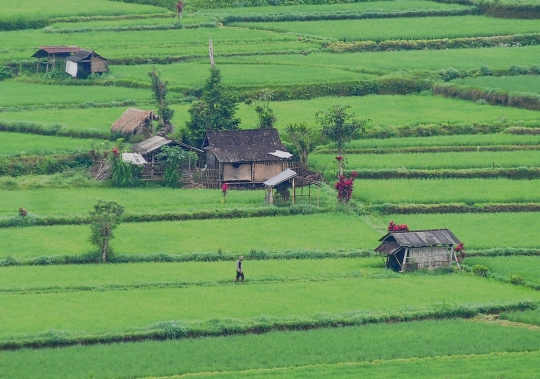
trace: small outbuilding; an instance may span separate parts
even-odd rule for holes
[[[79,51],[66,58],[66,67],[65,71],[74,78],[79,77],[84,77],[90,74],[99,73],[108,73],[108,61],[93,51],[91,50],[80,49]]]
[[[229,183],[244,183],[261,184],[265,181],[279,174],[288,168],[288,160],[292,157],[280,140],[278,131],[272,128],[264,129],[225,131],[208,131],[202,145],[206,153],[206,169],[217,171],[219,180]]]
[[[161,136],[154,136],[135,144],[130,147],[135,152],[141,154],[144,159],[149,163],[157,163],[156,155],[159,154],[162,147],[167,145],[180,146],[182,149],[195,152],[196,154],[200,155],[204,153],[203,151],[192,146]]]
[[[409,271],[420,269],[432,269],[442,267],[450,267],[453,260],[460,266],[453,247],[461,241],[448,229],[436,229],[434,230],[404,231],[394,231],[388,232],[385,236],[380,239],[381,245],[376,248],[375,251],[386,257],[386,267],[400,272]]]
[[[46,73],[50,69],[54,69],[56,65],[57,60],[65,61],[69,57],[75,53],[79,52],[82,48],[75,46],[42,46],[31,56],[37,59],[36,72],[39,72],[40,68],[40,63],[42,63],[43,59],[46,59]]]
[[[143,134],[149,132],[152,128],[152,123],[159,118],[152,110],[144,110],[133,108],[128,108],[122,115],[111,127],[111,133],[119,133],[126,136],[131,136]]]

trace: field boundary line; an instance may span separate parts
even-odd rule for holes
[[[233,319],[229,318],[187,322],[177,320],[158,322],[145,327],[118,332],[72,336],[67,331],[59,330],[50,330],[46,332],[34,335],[16,335],[0,340],[0,350],[16,350],[26,348],[36,349],[65,346],[111,343],[134,342],[146,340],[160,340],[267,333],[273,331],[296,331],[323,328],[357,326],[368,324],[405,322],[435,319],[470,318],[480,313],[487,314],[496,314],[509,311],[537,309],[538,303],[528,300],[520,300],[512,302],[489,302],[480,304],[449,305],[444,303],[415,309],[392,310],[387,312],[377,311],[354,311],[341,314],[320,313],[311,318],[294,317],[290,318],[267,316],[263,315],[255,318],[244,320]]]
[[[495,145],[461,146],[434,146],[418,147],[374,148],[368,148],[346,149],[342,150],[344,154],[366,154],[381,155],[403,153],[412,153],[416,154],[423,153],[434,153],[457,152],[481,152],[485,151],[490,152],[515,151],[528,150],[540,150],[540,145],[524,144],[522,145]],[[320,149],[313,152],[313,154],[320,155],[336,155],[338,150],[332,149]]]
[[[450,355],[422,357],[406,358],[382,359],[367,361],[349,361],[334,363],[312,364],[308,365],[267,368],[260,368],[240,370],[230,371],[214,371],[187,373],[169,376],[149,376],[137,378],[138,379],[178,379],[196,377],[211,377],[215,375],[231,374],[235,373],[239,374],[244,373],[270,373],[289,370],[312,368],[343,367],[347,367],[377,365],[392,363],[422,362],[431,361],[467,359],[507,356],[540,355],[540,350],[536,351],[531,351],[509,352],[505,351],[497,352],[493,352],[482,354],[472,354]]]

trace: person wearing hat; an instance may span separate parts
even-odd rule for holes
[[[237,262],[236,269],[236,277],[233,282],[233,283],[237,282],[238,279],[241,279],[242,282],[244,282],[244,274],[242,270],[242,261],[244,260],[244,256],[240,256]]]

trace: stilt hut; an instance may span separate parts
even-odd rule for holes
[[[292,156],[281,142],[277,129],[256,129],[254,130],[219,131],[208,131],[204,140],[202,149],[206,151],[206,168],[217,172],[219,180],[231,184],[246,184],[261,185],[267,180],[279,174],[288,167],[288,161]]]
[[[420,269],[432,269],[440,267],[449,267],[454,260],[459,265],[453,246],[460,243],[458,238],[448,229],[436,229],[434,230],[404,231],[390,232],[380,239],[381,245],[376,248],[375,251],[386,257],[386,267],[400,272],[409,271]]]
[[[319,196],[320,182],[315,181],[308,178],[300,176],[293,169],[286,169],[279,174],[269,179],[263,183],[266,191],[265,200],[269,205],[278,204],[286,204],[291,199],[292,205],[296,204],[299,200],[307,203],[311,203],[311,185],[317,186],[317,207],[319,204]],[[304,188],[308,187],[306,193],[304,193]],[[292,195],[289,190],[290,188],[292,191]],[[301,191],[297,191],[300,187]]]
[[[36,70],[39,74],[40,69],[40,65],[46,57],[46,67],[45,71],[47,72],[54,69],[58,60],[63,62],[69,57],[75,53],[79,52],[81,48],[74,46],[41,46],[38,51],[33,54],[32,57],[37,58]]]
[[[90,74],[99,73],[108,73],[108,61],[93,51],[81,49],[80,50],[66,59],[66,67],[65,71],[74,78],[79,77],[84,77]]]

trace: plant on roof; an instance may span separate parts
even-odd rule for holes
[[[409,231],[408,225],[406,224],[395,224],[394,221],[390,221],[389,225],[387,230],[390,232],[400,232]]]

